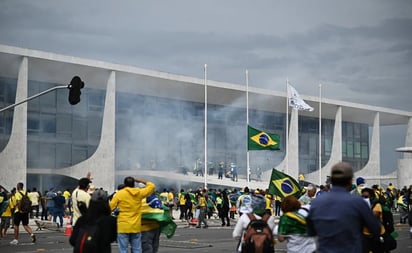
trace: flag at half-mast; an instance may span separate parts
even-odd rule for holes
[[[248,150],[279,150],[280,142],[280,140],[279,135],[275,134],[268,133],[248,126]]]
[[[275,169],[273,169],[268,189],[269,193],[279,197],[284,198],[288,196],[294,196],[297,198],[299,198],[302,192],[301,187],[297,181],[292,177],[282,172]]]
[[[297,110],[309,111],[313,111],[314,109],[314,108],[310,106],[301,98],[299,94],[294,87],[287,83],[287,90],[288,100],[289,106]]]

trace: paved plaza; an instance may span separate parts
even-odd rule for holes
[[[232,232],[235,222],[233,222],[231,227],[221,227],[220,220],[212,219],[208,220],[209,228],[205,229],[187,225],[185,222],[177,221],[178,227],[173,238],[169,239],[162,235],[161,238],[159,253],[196,252],[207,252],[220,253],[235,252],[237,241],[232,238]],[[54,225],[51,229],[43,229],[39,231],[35,231],[37,236],[37,243],[31,243],[31,239],[21,226],[20,231],[19,245],[8,245],[12,238],[13,229],[8,230],[8,238],[4,239],[0,239],[0,252],[5,253],[51,252],[73,252],[72,246],[68,243],[68,236],[64,236],[65,226],[57,232]],[[412,240],[409,235],[409,227],[405,225],[397,225],[396,229],[399,235],[398,240],[398,248],[392,253],[407,253],[412,252]],[[279,243],[275,246],[276,252],[286,252],[285,247],[285,243]],[[112,244],[112,253],[118,253],[117,244]],[[30,223],[34,231],[36,228],[35,221],[31,220]]]

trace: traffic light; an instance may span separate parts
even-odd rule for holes
[[[79,76],[74,76],[71,81],[67,88],[69,89],[69,95],[68,99],[70,104],[73,105],[74,105],[80,102],[81,89],[84,88],[84,83]]]

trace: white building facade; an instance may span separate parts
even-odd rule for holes
[[[137,176],[144,171],[176,171],[175,177],[183,170],[191,172],[197,159],[207,160],[210,174],[217,174],[217,166],[222,161],[227,169],[230,163],[236,164],[240,174],[246,175],[247,130],[246,119],[246,86],[207,80],[207,87],[207,148],[207,159],[204,150],[204,126],[205,80],[191,77],[26,49],[0,45],[0,109],[23,100],[52,87],[68,84],[73,76],[80,76],[85,83],[80,103],[72,107],[67,101],[68,90],[61,89],[17,106],[0,114],[0,184],[9,190],[19,182],[25,182],[29,188],[47,189],[51,186],[74,187],[77,179],[91,171],[94,185],[113,191],[126,175]],[[363,175],[371,184],[392,182],[399,187],[412,182],[412,154],[405,154],[398,164],[398,170],[390,175],[380,175],[380,126],[407,125],[405,145],[412,145],[412,112],[402,111],[322,98],[322,131],[319,146],[319,97],[301,96],[316,110],[312,112],[289,110],[290,115],[286,117],[286,92],[249,87],[249,124],[256,128],[281,135],[281,151],[260,151],[250,152],[250,163],[251,173],[263,168],[262,180],[267,180],[273,167],[283,171],[296,178],[301,174],[305,174],[306,180],[321,184],[325,182],[332,165],[339,161],[348,161],[354,166],[357,175]],[[286,121],[289,117],[288,155],[286,157]],[[165,180],[180,180],[167,174]]]

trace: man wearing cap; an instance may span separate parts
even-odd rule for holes
[[[311,207],[307,220],[308,236],[318,236],[318,253],[331,252],[339,253],[354,252],[362,252],[362,231],[363,227],[367,227],[373,236],[379,236],[380,232],[380,223],[373,215],[370,209],[364,200],[358,196],[351,195],[349,192],[352,186],[353,174],[353,170],[350,164],[341,162],[333,166],[331,170],[331,178],[332,188],[328,194],[323,194],[312,201]]]
[[[60,227],[63,227],[63,219],[65,207],[65,201],[66,203],[64,196],[63,196],[61,191],[57,191],[57,195],[52,199],[54,202],[53,218],[53,222],[56,223],[57,221],[57,217],[59,217],[59,222]]]
[[[73,214],[73,218],[72,225],[74,226],[77,220],[86,212],[89,205],[90,200],[91,196],[87,191],[88,191],[89,185],[91,182],[89,178],[86,177],[82,178],[78,181],[78,187],[73,191],[71,196],[72,200]]]
[[[361,193],[362,189],[364,189],[366,187],[365,180],[363,177],[358,177],[356,180],[356,188],[351,191],[351,194],[359,196],[363,195]]]
[[[142,230],[141,225],[142,200],[154,193],[155,189],[155,184],[151,182],[142,179],[130,177],[126,177],[124,180],[125,187],[117,192],[109,203],[111,211],[118,207],[119,211],[119,214],[117,218],[117,231],[118,233],[117,238],[119,250],[120,253],[128,253],[128,244],[130,243],[132,253],[142,253],[141,240],[141,234]],[[135,182],[145,184],[144,188],[135,188]]]

